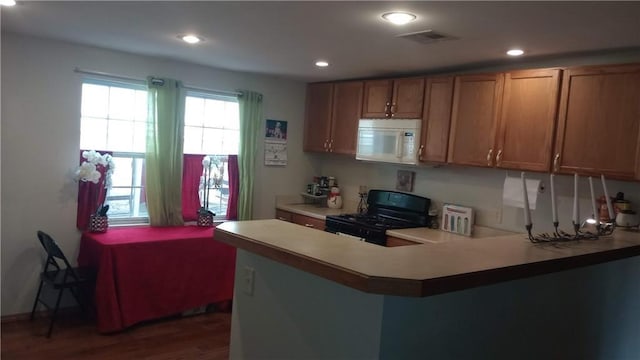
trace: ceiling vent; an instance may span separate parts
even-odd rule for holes
[[[403,34],[396,36],[398,37],[410,40],[424,44],[428,44],[436,42],[444,41],[449,40],[457,40],[458,38],[441,33],[431,30],[425,30],[421,31]]]

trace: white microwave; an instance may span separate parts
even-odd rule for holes
[[[358,129],[356,159],[361,160],[375,161],[405,164],[418,164],[418,155],[417,150],[420,143],[420,139],[421,119],[360,119]]]

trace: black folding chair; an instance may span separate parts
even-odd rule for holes
[[[76,300],[82,310],[86,313],[90,304],[87,292],[88,286],[94,283],[94,276],[92,271],[82,268],[75,268],[71,266],[64,254],[52,237],[42,231],[38,231],[37,235],[40,242],[44,248],[47,254],[46,264],[42,273],[39,287],[31,314],[30,319],[33,320],[38,303],[42,304],[48,309],[53,310],[47,335],[48,339],[51,335],[53,326],[60,304],[64,290],[68,289]],[[52,307],[40,298],[44,282],[48,284],[54,289],[58,291],[55,307]],[[65,267],[61,268],[56,259],[62,261]]]

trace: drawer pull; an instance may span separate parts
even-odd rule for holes
[[[278,217],[278,219],[284,221],[288,221],[286,218],[282,217]]]
[[[554,172],[558,172],[559,168],[559,163],[560,155],[558,152],[555,156],[553,164],[553,170]]]
[[[314,228],[314,225],[306,223],[304,225],[305,227]]]
[[[497,154],[496,157],[496,164],[497,166],[501,166],[502,156],[502,149],[500,149]]]

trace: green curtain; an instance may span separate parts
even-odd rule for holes
[[[149,77],[147,82],[148,88],[148,114],[147,147],[145,167],[146,171],[146,195],[148,212],[151,226],[162,226],[183,225],[181,195],[184,119],[185,98],[181,84],[175,80]]]
[[[252,217],[253,204],[254,172],[257,148],[262,120],[262,94],[249,91],[242,91],[238,99],[239,103],[240,129],[240,140],[238,157],[238,161],[240,180],[238,203],[238,220],[250,220]]]

